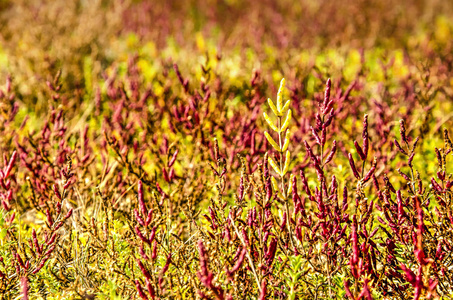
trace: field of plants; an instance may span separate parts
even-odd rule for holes
[[[298,0],[188,0],[0,0],[0,299],[327,299],[453,299],[453,2],[437,0]]]

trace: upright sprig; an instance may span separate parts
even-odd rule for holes
[[[277,124],[276,126],[266,112],[263,113],[265,119],[273,131],[275,131],[278,135],[278,144],[267,131],[264,132],[266,139],[279,154],[280,160],[278,165],[271,156],[268,157],[268,161],[276,173],[280,176],[281,184],[281,188],[279,192],[277,181],[273,176],[271,179],[274,187],[280,198],[286,200],[287,196],[291,193],[291,182],[287,192],[285,186],[285,176],[289,170],[290,158],[290,152],[288,148],[290,140],[290,131],[288,128],[293,113],[289,107],[291,100],[287,100],[283,106],[282,95],[285,84],[285,79],[283,78],[280,83],[280,86],[277,95],[277,102],[275,106],[274,102],[269,98],[268,103],[272,111],[277,118]],[[286,113],[286,116],[283,122],[283,117]],[[286,158],[283,160],[283,155]],[[283,132],[285,136],[283,138]]]
[[[269,97],[268,103],[275,116],[277,117],[277,125],[274,124],[265,111],[263,114],[265,119],[273,131],[277,132],[278,138],[278,144],[267,131],[264,132],[266,139],[279,154],[279,166],[270,155],[268,158],[268,162],[280,177],[281,185],[280,190],[276,178],[271,175],[271,181],[274,189],[279,198],[284,201],[285,209],[282,218],[281,229],[284,230],[285,225],[292,248],[294,249],[294,243],[292,238],[290,222],[286,221],[290,216],[288,196],[292,194],[292,183],[295,182],[294,176],[290,176],[288,189],[286,191],[285,176],[289,170],[290,158],[290,152],[288,148],[290,140],[290,131],[288,128],[292,116],[292,112],[289,108],[291,101],[287,100],[283,106],[282,95],[285,84],[285,79],[281,79],[280,86],[277,95],[277,106]],[[283,117],[286,113],[286,116],[283,122]],[[283,132],[285,136],[283,140]],[[285,154],[285,159],[282,158]]]

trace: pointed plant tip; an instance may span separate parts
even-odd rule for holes
[[[329,77],[326,82],[326,89],[330,90],[330,89],[331,87],[331,80]],[[330,93],[330,92],[329,90],[329,95]]]

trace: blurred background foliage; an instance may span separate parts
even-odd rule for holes
[[[297,1],[208,0],[192,1],[82,0],[0,0],[0,68],[2,77],[13,74],[21,100],[33,106],[38,112],[46,107],[42,102],[47,95],[42,85],[62,69],[63,90],[72,91],[64,97],[72,98],[68,105],[78,107],[86,94],[92,92],[94,81],[102,80],[102,72],[114,62],[124,61],[130,53],[139,53],[148,58],[141,65],[148,80],[158,72],[156,60],[168,59],[194,67],[207,56],[226,56],[225,69],[230,67],[231,77],[251,74],[253,69],[286,73],[298,65],[341,63],[345,61],[357,62],[359,55],[350,49],[365,49],[379,54],[394,50],[398,51],[398,60],[407,59],[407,48],[428,47],[434,52],[450,53],[451,45],[453,5],[452,1],[428,0],[397,0]]]

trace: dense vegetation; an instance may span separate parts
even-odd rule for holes
[[[453,4],[448,1],[360,0],[336,1],[240,1],[0,0],[0,129],[0,150],[3,157],[0,173],[0,299],[431,299],[453,299],[453,178],[451,129],[453,112]]]

